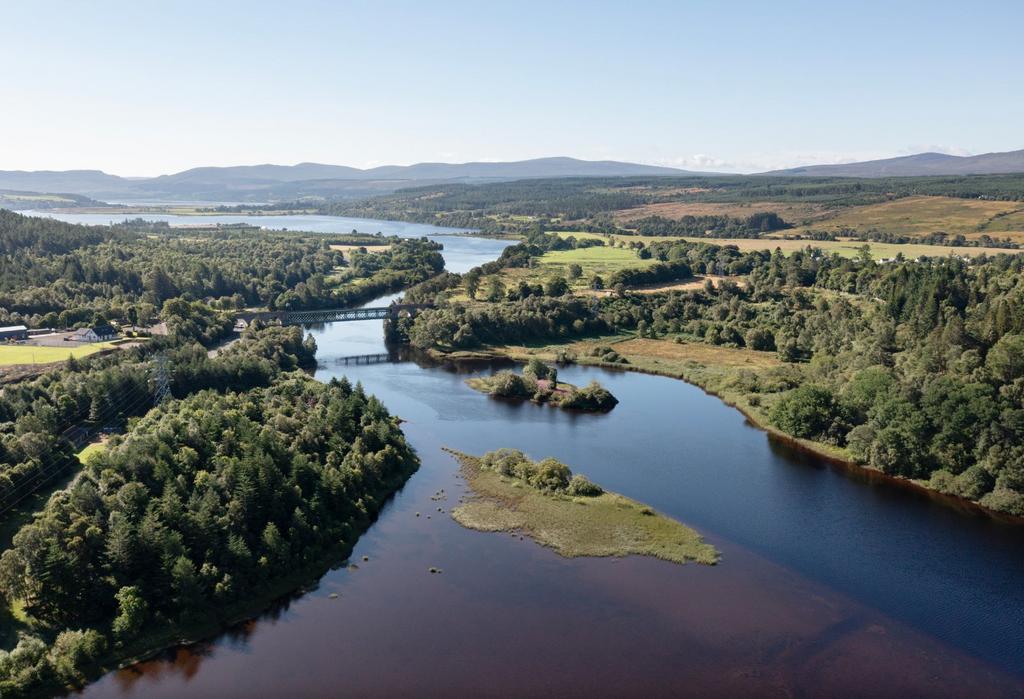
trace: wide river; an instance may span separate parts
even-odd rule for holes
[[[361,382],[405,421],[403,427],[423,464],[357,544],[351,560],[267,613],[205,643],[183,647],[104,678],[84,690],[92,697],[448,696],[561,695],[840,696],[1024,696],[1024,529],[955,509],[926,495],[858,476],[774,442],[719,400],[675,379],[568,366],[559,375],[578,385],[597,377],[622,401],[607,415],[574,414],[540,406],[496,401],[467,388],[463,379],[494,366],[433,366],[405,360],[360,366],[342,364],[341,357],[383,351],[379,321],[313,327],[319,347],[319,379],[345,375]],[[520,537],[464,530],[446,513],[465,489],[442,445],[477,454],[500,447],[518,447],[536,458],[553,455],[606,487],[640,500],[699,529],[724,555],[719,566],[678,566],[649,558],[567,559]],[[457,272],[495,257],[506,243],[443,235],[446,257]],[[421,235],[446,231],[389,228],[384,222],[353,226],[349,218],[342,228]],[[448,500],[431,499],[443,489]]]

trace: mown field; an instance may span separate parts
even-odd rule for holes
[[[1024,206],[1019,202],[999,201],[929,196],[914,196],[876,204],[848,207],[836,210],[833,214],[791,231],[796,233],[808,230],[840,231],[850,229],[864,232],[874,230],[903,235],[923,236],[942,231],[952,235],[961,234],[970,239],[985,234],[1000,238],[1009,237],[1015,241],[1024,240]]]
[[[678,219],[684,216],[728,216],[736,218],[746,218],[756,213],[775,212],[789,223],[800,224],[829,216],[829,209],[825,204],[815,203],[764,201],[742,202],[696,202],[688,201],[678,202],[668,201],[654,203],[615,212],[613,217],[616,222],[628,227],[629,223],[651,216],[658,216],[671,219]]]
[[[504,283],[509,287],[524,282],[531,284],[543,284],[552,278],[560,276],[566,279],[571,289],[575,292],[588,291],[592,277],[597,275],[606,280],[619,269],[647,267],[656,261],[651,259],[640,259],[634,250],[607,246],[548,252],[539,258],[535,266],[527,268],[505,268],[501,274]],[[579,264],[583,271],[579,278],[573,280],[569,275],[570,264]]]
[[[106,445],[105,441],[97,441],[89,444],[79,451],[77,455],[78,460],[83,464],[86,464],[92,457],[106,449]]]
[[[68,360],[69,357],[79,358],[116,346],[112,343],[104,342],[86,345],[62,347],[57,347],[30,345],[0,345],[0,367],[19,365],[44,364]]]
[[[701,238],[681,236],[607,236],[595,233],[577,232],[558,233],[563,237],[572,236],[579,238],[598,238],[623,242],[638,241],[648,244],[659,241],[678,239],[722,245],[734,245],[742,251],[781,249],[784,254],[805,249],[809,246],[816,247],[828,252],[851,258],[859,255],[862,248],[867,245],[874,259],[894,258],[900,252],[907,258],[914,259],[924,256],[945,256],[949,255],[974,256],[985,254],[991,255],[1000,253],[1017,254],[1024,251],[1011,248],[958,247],[915,244],[866,243],[858,241],[817,241],[774,238],[753,239],[743,238],[736,239],[726,238]]]
[[[332,244],[329,246],[331,250],[339,251],[346,255],[358,250],[363,249],[371,253],[381,253],[391,249],[391,244],[376,245],[358,244]]]
[[[597,274],[608,276],[621,269],[646,267],[655,261],[650,259],[640,259],[634,250],[606,246],[547,252],[539,259],[539,269],[544,276],[554,272],[563,273],[570,264],[578,264],[584,269],[584,273]]]
[[[677,220],[685,216],[729,216],[735,218],[745,218],[755,213],[774,212],[795,227],[777,235],[803,234],[812,231],[840,232],[845,231],[869,232],[874,231],[914,237],[921,237],[941,232],[973,239],[986,235],[999,239],[1008,238],[1016,242],[1024,240],[1024,206],[1021,202],[945,196],[922,195],[897,198],[887,201],[847,206],[839,203],[779,201],[769,200],[742,202],[670,201],[657,202],[614,212],[613,219],[627,229],[631,223],[649,216],[656,216]]]
[[[66,202],[70,205],[75,203],[73,199],[57,194],[2,191],[0,194],[0,199],[3,199],[16,202]]]

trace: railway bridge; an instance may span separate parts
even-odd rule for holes
[[[236,314],[236,321],[243,321],[246,326],[256,320],[267,322],[279,322],[283,325],[296,325],[316,323],[374,320],[395,320],[404,316],[413,317],[425,309],[432,308],[433,304],[413,304],[393,303],[388,306],[374,307],[288,311],[244,312]]]

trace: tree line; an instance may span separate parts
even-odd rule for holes
[[[425,239],[374,238],[374,242],[391,244],[384,252],[367,252],[358,248],[348,255],[331,247],[334,242],[350,242],[348,237],[227,228],[178,230],[169,227],[147,228],[142,221],[115,226],[82,226],[0,210],[0,324],[24,324],[34,327],[66,328],[118,319],[143,326],[158,321],[167,301],[202,302],[215,309],[232,310],[249,307],[292,309],[340,306],[426,279],[444,269],[439,244]],[[352,242],[363,245],[366,236],[352,236]]]
[[[204,628],[232,608],[329,553],[351,545],[390,495],[418,465],[397,424],[379,401],[343,380],[323,384],[301,374],[289,374],[264,387],[242,392],[203,391],[153,410],[92,460],[69,488],[52,496],[40,516],[21,530],[0,560],[0,602],[19,601],[38,629],[22,636],[13,651],[0,651],[0,692],[49,694],[82,682],[104,657],[130,655],[134,642],[191,625]]]
[[[572,229],[579,230],[579,221],[594,227],[590,229],[613,233],[618,227],[608,215],[614,212],[667,201],[720,203],[781,202],[822,203],[835,206],[848,206],[883,202],[896,198],[920,195],[1015,201],[1024,200],[1024,174],[999,175],[863,178],[780,176],[590,177],[521,180],[480,184],[444,184],[419,186],[365,199],[329,201],[320,206],[321,214],[413,221],[493,232],[521,232],[531,219],[553,224],[555,229],[565,221],[573,221]],[[297,208],[297,203],[279,205],[284,209]]]
[[[785,364],[759,374],[737,370],[731,384],[763,412],[763,419],[789,434],[842,447],[853,459],[884,472],[921,481],[938,490],[968,498],[994,509],[1024,516],[1024,346],[1024,258],[1004,254],[967,260],[953,257],[924,258],[916,262],[875,263],[866,251],[851,260],[810,247],[786,256],[780,250],[742,253],[733,246],[667,240],[646,246],[645,253],[665,265],[686,265],[693,273],[743,277],[701,289],[637,295],[627,289],[598,300],[567,296],[445,304],[444,290],[435,298],[442,306],[423,313],[404,328],[409,341],[416,346],[460,349],[535,341],[564,342],[588,335],[631,330],[641,335],[776,353]],[[505,261],[519,261],[540,246],[506,249]],[[642,275],[625,274],[631,281],[643,282]]]
[[[166,359],[172,396],[180,398],[205,389],[242,391],[270,384],[280,373],[315,365],[316,344],[311,337],[304,339],[300,327],[255,326],[246,330],[239,341],[210,358],[203,346],[196,344],[131,349],[110,356],[71,360],[65,367],[48,372],[34,380],[8,385],[0,394],[0,505],[37,484],[40,478],[75,468],[79,437],[97,430],[114,428],[148,411],[153,405],[154,355],[160,351]]]

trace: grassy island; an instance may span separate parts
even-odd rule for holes
[[[720,554],[694,530],[635,501],[618,494],[607,492],[580,474],[573,475],[569,467],[551,458],[533,462],[518,450],[500,449],[478,457],[447,449],[461,464],[461,472],[474,495],[468,502],[452,510],[452,517],[465,527],[481,531],[518,531],[565,557],[646,555],[681,564],[690,561],[711,565],[718,562]]]
[[[537,359],[531,359],[521,375],[507,370],[499,372],[491,376],[470,378],[465,382],[473,389],[490,395],[507,398],[518,398],[565,408],[590,412],[609,412],[619,401],[606,389],[594,380],[583,389],[557,379],[557,369],[547,365]]]

